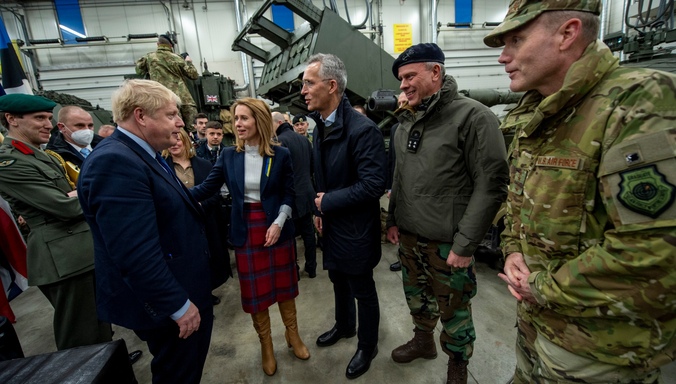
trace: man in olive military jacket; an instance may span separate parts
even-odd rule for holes
[[[111,325],[99,321],[96,313],[93,265],[93,240],[75,192],[66,179],[62,166],[57,160],[40,149],[40,145],[49,142],[52,113],[55,103],[43,97],[23,94],[13,94],[0,97],[0,120],[8,130],[8,135],[0,149],[0,195],[10,203],[15,212],[24,218],[31,230],[27,243],[27,260],[29,284],[38,286],[54,308],[54,333],[58,350],[111,341]]]

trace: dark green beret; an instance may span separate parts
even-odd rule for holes
[[[51,100],[41,96],[22,94],[7,94],[9,95],[0,96],[0,111],[4,112],[21,114],[39,112],[51,112],[57,104]]]
[[[399,68],[402,66],[414,63],[437,62],[443,66],[445,62],[445,56],[442,50],[434,43],[419,43],[421,44],[414,45],[408,48],[403,52],[399,56],[394,62],[392,68],[392,72],[395,78],[399,79]]]

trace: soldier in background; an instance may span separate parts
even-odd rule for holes
[[[510,156],[510,177],[506,229],[503,235],[506,263],[502,277],[518,304],[517,364],[514,382],[639,383],[660,383],[660,366],[673,361],[676,351],[674,304],[676,300],[676,167],[673,162],[676,149],[676,76],[655,70],[620,67],[609,48],[597,39],[601,0],[512,1],[504,22],[485,37],[483,42],[492,47],[505,46],[499,58],[511,80],[511,91],[528,91],[503,122],[503,128],[516,130]]]
[[[300,114],[295,116],[294,115],[293,122],[294,131],[306,137],[308,137],[308,133],[307,131],[309,124],[305,115]]]
[[[454,77],[445,74],[445,55],[436,44],[423,43],[410,47],[395,60],[392,69],[394,76],[402,81],[400,87],[412,109],[403,111],[398,117],[400,124],[392,138],[390,148],[396,151],[396,161],[390,198],[387,236],[389,241],[399,245],[404,291],[415,328],[413,339],[393,350],[391,356],[396,363],[408,363],[419,358],[434,359],[437,355],[434,330],[440,319],[443,328],[440,337],[442,350],[448,357],[447,384],[466,384],[468,375],[467,368],[476,337],[471,311],[471,299],[476,295],[477,287],[473,253],[484,237],[507,193],[508,172],[504,140],[499,128],[499,121],[489,108],[460,94]]]
[[[156,81],[162,84],[178,95],[181,100],[180,114],[184,122],[193,122],[198,112],[194,101],[189,91],[186,83],[187,79],[196,80],[199,75],[189,55],[185,54],[185,58],[177,54],[173,53],[174,43],[168,35],[160,35],[157,44],[157,50],[147,54],[136,62],[136,73],[144,78]],[[191,125],[187,124],[186,129],[193,129]]]

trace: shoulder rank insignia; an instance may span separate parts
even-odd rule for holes
[[[0,160],[0,167],[7,167],[13,164],[16,160],[14,159],[8,159],[6,160]]]
[[[620,173],[621,178],[619,191],[617,197],[620,202],[629,209],[652,218],[656,218],[667,209],[671,206],[676,195],[676,187],[667,180],[663,174],[658,171],[655,165],[654,165],[631,170]]]
[[[19,151],[25,155],[29,155],[34,153],[32,149],[23,143],[16,140],[12,140],[11,144]]]

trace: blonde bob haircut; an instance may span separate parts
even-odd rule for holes
[[[180,98],[170,90],[158,82],[150,80],[134,79],[129,80],[125,80],[119,88],[113,93],[111,98],[112,102],[113,120],[119,124],[133,116],[135,108],[142,108],[146,114],[153,116],[160,109],[170,103],[175,104],[180,107]]]
[[[181,127],[178,137],[181,142],[182,142],[183,146],[182,153],[182,157],[185,157],[186,159],[190,159],[194,157],[195,153],[193,145],[186,131]],[[161,154],[165,158],[172,156],[168,149],[164,149]]]
[[[262,100],[251,98],[243,98],[235,101],[235,102],[231,107],[231,111],[234,123],[235,112],[236,106],[246,106],[251,112],[256,125],[257,133],[260,139],[259,152],[260,156],[274,156],[273,145],[280,145],[280,144],[272,140],[274,135],[273,130],[271,113],[272,113],[268,105]],[[238,153],[244,151],[244,142],[236,135],[236,149]]]

